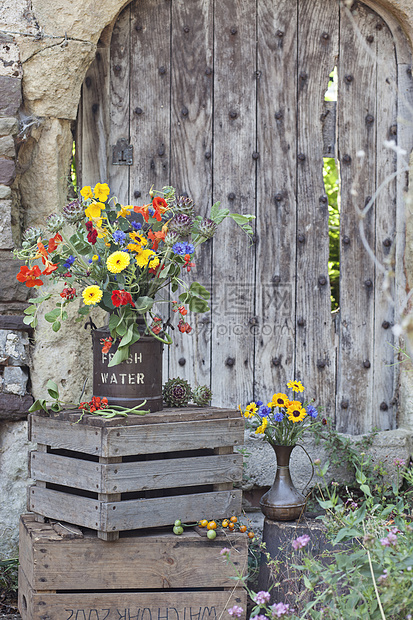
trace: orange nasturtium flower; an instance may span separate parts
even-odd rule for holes
[[[53,272],[58,268],[58,264],[53,264],[48,258],[48,253],[44,245],[39,237],[37,244],[38,249],[35,258],[40,258],[45,266],[45,270],[41,273],[44,275],[49,275]]]
[[[39,286],[43,285],[43,281],[39,279],[41,272],[38,266],[34,265],[32,269],[25,265],[20,267],[20,271],[16,277],[19,282],[25,283],[27,287]]]

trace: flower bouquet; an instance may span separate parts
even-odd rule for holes
[[[318,415],[318,411],[312,403],[289,398],[285,393],[275,393],[266,406],[261,400],[249,402],[244,411],[239,404],[238,408],[244,417],[248,419],[250,428],[254,430],[256,435],[260,435],[273,446],[295,446],[301,435],[313,425]],[[293,380],[286,385],[292,392],[301,393],[305,389],[300,381]]]
[[[79,309],[80,321],[96,305],[110,313],[109,326],[111,336],[102,342],[104,353],[108,352],[115,340],[119,341],[118,347],[109,364],[114,366],[129,358],[129,347],[140,339],[142,331],[137,324],[137,318],[143,319],[146,332],[171,345],[172,339],[165,331],[167,324],[154,311],[154,302],[172,304],[172,311],[179,313],[178,330],[185,334],[192,330],[185,318],[188,312],[208,312],[209,291],[199,283],[186,284],[182,278],[182,272],[190,272],[195,265],[194,256],[198,247],[213,237],[219,224],[228,216],[249,235],[253,233],[250,223],[254,216],[236,214],[220,208],[220,202],[213,204],[208,218],[197,215],[195,205],[190,198],[177,196],[174,187],[164,187],[162,192],[150,190],[150,202],[143,206],[121,205],[114,196],[109,199],[110,189],[106,183],[98,183],[93,189],[89,186],[82,187],[79,197],[64,207],[62,213],[49,215],[44,229],[30,227],[24,232],[22,248],[15,251],[15,256],[25,261],[16,278],[28,287],[39,289],[47,278],[62,283],[59,302],[44,316],[56,333],[68,316],[65,306],[79,297],[83,302]],[[47,294],[28,300],[31,304],[25,311],[25,323],[36,328],[39,306],[52,296]],[[169,301],[169,290],[177,294],[177,300]]]

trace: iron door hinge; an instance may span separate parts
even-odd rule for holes
[[[133,165],[133,145],[128,144],[128,139],[122,138],[117,141],[116,145],[112,147],[112,165]]]

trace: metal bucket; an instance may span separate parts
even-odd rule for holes
[[[109,337],[110,333],[107,328],[101,328],[92,331],[93,347],[93,396],[107,397],[109,404],[127,407],[133,407],[147,400],[145,407],[152,412],[162,410],[162,362],[163,344],[152,336],[148,335],[143,336],[130,347],[130,355],[128,359],[116,366],[108,367],[110,361],[117,350],[118,342],[114,342],[108,354],[103,353],[100,339]]]

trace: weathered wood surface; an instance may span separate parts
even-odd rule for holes
[[[296,236],[296,115],[297,97],[296,88],[286,88],[279,75],[290,75],[295,80],[297,57],[296,25],[297,21],[297,5],[286,0],[275,3],[271,0],[265,0],[258,3],[258,66],[259,76],[257,80],[257,121],[259,160],[259,174],[257,178],[257,229],[258,241],[256,250],[257,290],[257,315],[259,319],[255,341],[255,382],[257,397],[263,400],[278,390],[283,390],[292,375],[295,363],[295,260],[294,240]],[[282,163],[277,163],[282,153]]]
[[[315,3],[311,0],[302,0],[300,4],[298,60],[297,69],[298,94],[297,109],[297,212],[296,349],[295,376],[301,379],[308,389],[307,398],[317,393],[317,400],[328,414],[334,411],[335,399],[336,356],[334,350],[334,336],[332,326],[329,276],[328,271],[329,249],[329,222],[328,199],[325,193],[323,178],[323,130],[324,94],[327,89],[330,74],[334,67],[338,50],[338,16],[336,11],[331,10],[331,5],[324,3]],[[322,35],[327,33],[327,39]]]
[[[213,202],[221,200],[222,206],[232,211],[255,214],[255,182],[258,166],[256,136],[256,47],[255,39],[256,27],[256,9],[254,0],[229,0],[215,5],[214,35],[214,116],[213,137],[214,145]],[[240,401],[240,395],[247,391],[249,400],[253,397],[255,294],[253,266],[255,247],[246,236],[235,230],[234,222],[226,221],[219,228],[213,242],[212,271],[212,301],[213,305],[211,334],[214,344],[212,355],[211,384],[213,394],[225,394],[226,402],[231,402],[235,407]]]
[[[337,401],[337,430],[358,434],[372,427],[373,403],[374,349],[374,312],[375,266],[366,251],[360,236],[358,213],[374,194],[376,185],[376,123],[366,121],[368,114],[375,119],[377,66],[375,54],[370,54],[365,45],[359,44],[358,33],[354,26],[354,19],[363,41],[369,36],[377,37],[379,33],[375,29],[377,16],[360,4],[352,14],[352,19],[342,10],[340,45],[340,56],[342,60],[338,67],[338,125],[341,186],[341,240],[340,279],[340,305]],[[374,248],[374,234],[376,218],[376,209],[372,208],[363,220],[365,237],[368,244]],[[381,359],[375,370],[380,373]]]
[[[34,486],[29,489],[30,502],[29,506],[31,511],[57,520],[63,520],[77,525],[104,532],[122,531],[170,525],[178,518],[185,522],[196,522],[206,514],[211,518],[220,519],[232,514],[239,514],[241,510],[241,498],[242,494],[241,490],[219,491],[155,498],[149,498],[116,502],[106,502]]]
[[[205,540],[193,531],[187,529],[179,537],[170,532],[159,531],[120,538],[116,543],[106,543],[88,533],[82,539],[68,540],[57,534],[50,525],[42,525],[34,522],[32,515],[23,515],[20,522],[20,565],[34,590],[75,590],[84,588],[84,577],[87,573],[87,589],[198,588],[204,587],[207,581],[210,588],[235,586],[236,582],[231,577],[236,575],[222,559],[219,553],[223,546],[231,547],[235,567],[242,575],[246,573],[247,563],[247,537],[239,533],[219,534],[214,541]]]
[[[196,617],[200,620],[217,620],[229,608],[236,605],[246,608],[246,592],[242,588],[219,590],[206,590],[190,591],[186,590],[151,592],[133,592],[123,591],[54,593],[38,592],[32,589],[21,568],[19,574],[19,609],[23,620],[44,620],[46,613],[49,620],[77,620],[90,618],[96,620],[144,619],[163,618],[174,620],[185,620]],[[246,619],[244,613],[242,620]]]
[[[242,445],[244,438],[243,434],[244,426],[244,419],[224,419],[200,420],[171,423],[111,427],[101,429],[34,416],[31,425],[31,441],[46,444],[54,448],[62,448],[98,456],[117,457],[129,455],[158,453]]]
[[[211,456],[200,456],[189,458],[179,458],[110,464],[97,463],[53,454],[31,453],[31,477],[35,479],[37,484],[41,481],[82,489],[101,494],[124,493],[154,489],[164,489],[177,487],[196,486],[208,484],[225,485],[240,481],[242,477],[242,454],[232,454],[232,448],[227,448],[231,453]]]
[[[122,27],[131,36],[131,95],[128,121],[115,120],[119,135],[130,122],[135,161],[129,183],[129,200],[149,186],[165,179],[193,197],[203,210],[217,199],[230,209],[257,214],[255,245],[249,247],[241,232],[226,224],[197,260],[196,278],[212,289],[212,314],[188,318],[195,328],[190,336],[174,333],[174,344],[164,363],[165,374],[212,385],[215,403],[231,406],[256,398],[266,399],[297,375],[326,412],[337,419],[339,430],[360,433],[376,425],[382,429],[395,427],[394,399],[397,374],[390,335],[381,325],[397,321],[383,296],[381,276],[362,245],[355,206],[361,209],[387,174],[395,169],[395,161],[384,153],[382,143],[386,135],[411,152],[411,127],[400,122],[400,116],[411,120],[410,48],[395,18],[369,0],[353,4],[352,13],[335,0],[272,2],[268,0],[217,3],[201,2],[143,0],[122,11],[112,45],[112,56],[119,52]],[[364,221],[368,244],[383,258],[396,252],[396,274],[400,284],[395,296],[399,302],[404,295],[403,252],[403,192],[407,177],[401,176],[382,193]],[[329,308],[327,205],[319,199],[323,195],[322,158],[333,151],[339,159],[341,178],[341,309],[334,329]],[[336,145],[326,124],[334,118],[324,99],[329,74],[336,63],[339,77]],[[84,104],[80,114],[82,154],[93,150],[84,146],[95,127],[90,105]],[[116,183],[122,166],[108,166],[108,184]],[[129,62],[126,54],[118,57],[122,77]],[[394,246],[382,246],[396,232]],[[352,194],[353,183],[359,182],[358,197]],[[112,90],[116,106],[121,87]],[[366,153],[362,161],[356,155],[361,149]],[[124,15],[130,10],[129,26]],[[90,183],[85,172],[82,181]]]

